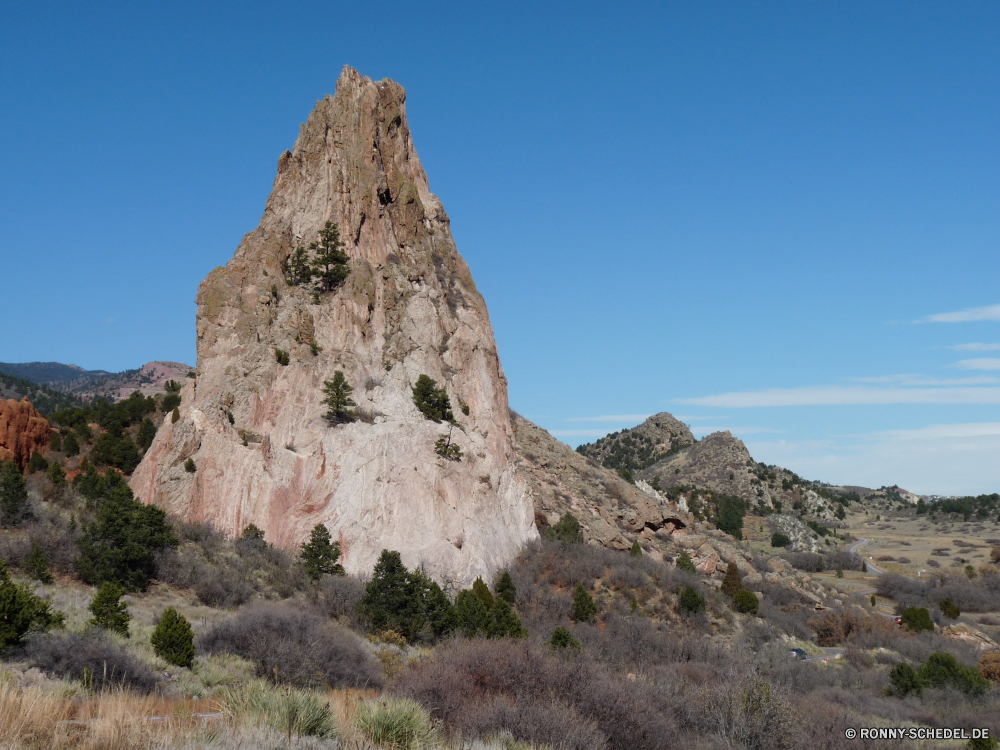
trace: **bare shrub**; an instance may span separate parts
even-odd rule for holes
[[[1000,652],[996,651],[985,653],[980,659],[978,665],[979,671],[984,677],[993,682],[1000,682]]]
[[[210,654],[229,653],[255,663],[259,676],[301,687],[382,687],[384,677],[377,662],[354,633],[331,623],[318,614],[303,611],[288,604],[269,603],[253,605],[225,619],[196,640],[199,651]]]
[[[613,747],[635,749],[671,747],[676,726],[670,717],[669,707],[658,693],[607,671],[585,655],[561,659],[545,647],[525,642],[456,640],[404,674],[393,688],[394,693],[420,701],[452,733],[483,739],[506,730],[520,741],[548,742],[569,748]]]
[[[890,562],[895,561],[896,558],[892,556],[886,555],[876,558],[880,562]]]
[[[44,672],[57,677],[75,679],[100,691],[112,689],[127,688],[143,694],[153,693],[159,686],[157,675],[151,667],[131,655],[102,632],[94,631],[86,634],[72,633],[50,633],[33,638],[27,646],[26,655],[32,664]]]
[[[928,567],[936,568],[940,568],[940,563],[935,560],[931,559],[927,559],[926,563]]]
[[[366,377],[363,382],[363,388],[367,391],[373,390],[378,387],[382,387],[384,384],[384,378],[380,375]]]
[[[905,556],[903,557],[898,558],[898,562],[901,564],[910,564],[911,560]]]

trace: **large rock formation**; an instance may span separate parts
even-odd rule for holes
[[[650,482],[656,481],[663,489],[675,486],[690,485],[738,496],[754,504],[761,503],[770,507],[772,495],[767,483],[759,476],[762,470],[752,458],[742,441],[735,437],[728,431],[712,433],[693,445],[638,472],[637,477]]]
[[[51,428],[49,423],[33,406],[29,400],[0,400],[0,461],[14,461],[23,472],[33,452],[48,447],[51,439]]]
[[[324,523],[341,542],[344,566],[351,572],[369,571],[383,547],[400,551],[407,565],[423,564],[436,579],[463,585],[506,564],[526,542],[537,537],[530,496],[516,469],[506,385],[484,301],[454,245],[446,213],[430,190],[407,127],[404,89],[390,80],[374,82],[345,67],[333,96],[320,101],[302,128],[293,150],[280,156],[277,176],[258,229],[246,235],[227,267],[214,269],[199,287],[197,320],[198,376],[183,387],[179,421],[166,420],[130,483],[139,497],[189,519],[207,521],[234,535],[251,522],[264,529],[268,540],[289,548],[302,543],[316,524]],[[286,285],[281,264],[297,247],[308,246],[329,219],[339,226],[350,260],[350,276],[337,292],[314,297],[311,289]],[[449,424],[428,421],[413,404],[411,388],[421,374],[427,374],[447,390],[458,422],[451,435],[465,456],[457,462],[436,455],[434,441],[450,432]],[[345,373],[363,420],[333,427],[324,419],[323,384],[339,369]],[[288,366],[276,363],[275,348],[289,352]],[[192,474],[183,467],[189,457],[198,468]]]
[[[590,444],[581,445],[577,450],[582,454],[599,462],[606,467],[633,474],[694,443],[695,439],[688,426],[667,412],[661,412],[650,417],[638,426],[613,433]]]

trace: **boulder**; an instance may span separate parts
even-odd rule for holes
[[[991,651],[1000,650],[1000,646],[991,638],[977,629],[965,623],[958,623],[946,626],[939,631],[945,636],[974,647],[982,651]]]

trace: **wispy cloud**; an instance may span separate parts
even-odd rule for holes
[[[567,418],[563,421],[576,422],[642,422],[651,415],[645,414],[633,414],[631,415],[609,415],[590,417]]]
[[[909,388],[899,387],[874,388],[870,387],[819,386],[785,389],[774,389],[746,392],[734,392],[696,398],[675,399],[676,403],[690,405],[735,408],[793,406],[901,404],[1000,404],[1000,387],[942,387],[938,388],[918,387]]]
[[[774,433],[778,433],[783,432],[780,430],[758,427],[720,426],[697,426],[693,431],[699,434],[705,435],[717,432],[727,431],[736,436],[753,434]]]
[[[1000,358],[981,358],[960,361],[957,366],[965,369],[982,370],[1000,370]]]
[[[1000,423],[932,424],[923,428],[878,432],[860,436],[849,444],[826,440],[789,441],[783,440],[747,442],[747,447],[756,459],[790,468],[804,476],[830,482],[875,487],[896,483],[911,491],[947,495],[975,494],[996,491],[1000,485],[1000,464],[994,459],[1000,450]]]
[[[896,375],[850,378],[849,380],[856,382],[882,384],[892,384],[902,386],[956,386],[1000,384],[1000,377],[985,375],[943,379],[924,375],[913,374],[915,375]]]
[[[1000,304],[988,306],[971,308],[953,312],[942,313],[931,315],[917,322],[954,323],[988,321],[1000,321]]]
[[[961,351],[996,351],[1000,350],[1000,344],[996,343],[967,343],[948,347],[949,349]]]
[[[732,418],[728,415],[717,415],[701,416],[679,415],[674,415],[676,419],[686,422],[690,421],[713,420],[722,420]]]

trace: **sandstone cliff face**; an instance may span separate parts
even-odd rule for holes
[[[407,565],[423,564],[436,579],[463,585],[506,564],[526,542],[537,537],[530,496],[516,469],[506,386],[485,304],[451,238],[448,216],[430,190],[407,127],[403,88],[391,81],[374,82],[345,67],[333,96],[317,103],[291,151],[283,153],[260,226],[245,237],[227,267],[213,270],[198,289],[198,378],[185,384],[178,423],[166,420],[130,483],[138,496],[188,519],[207,521],[234,535],[251,522],[265,530],[268,541],[290,548],[303,542],[318,522],[340,539],[345,567],[351,572],[369,571],[383,547],[400,551]],[[351,275],[338,291],[314,300],[311,290],[286,285],[280,264],[296,248],[313,242],[328,219],[338,224],[350,259]],[[449,426],[427,420],[414,406],[410,389],[421,374],[429,375],[448,391],[458,423],[451,438],[465,454],[459,463],[437,457],[433,443]],[[322,385],[338,370],[343,371],[367,420],[331,427],[324,418]],[[275,347],[291,353],[287,367],[276,363]],[[195,474],[182,468],[189,456],[197,463]]]
[[[34,451],[43,449],[49,445],[51,438],[51,428],[49,422],[37,411],[26,397],[20,401],[12,399],[0,401],[0,461],[14,461],[23,472]]]

